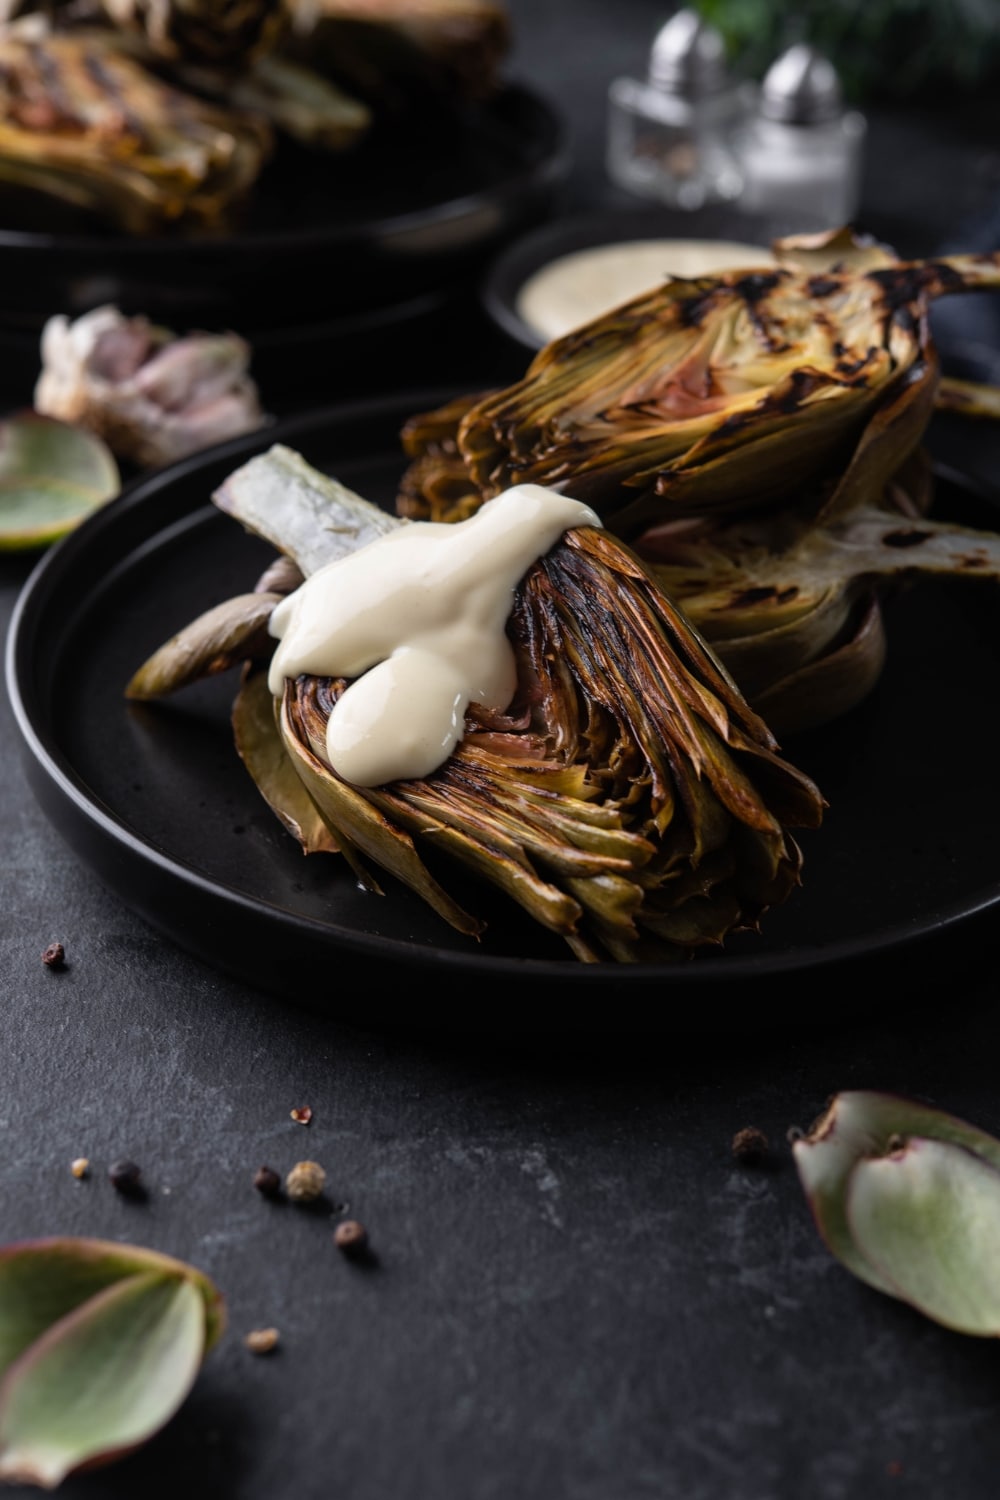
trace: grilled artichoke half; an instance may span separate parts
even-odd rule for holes
[[[376,889],[365,863],[387,870],[420,894],[446,921],[473,938],[483,927],[445,888],[457,864],[498,887],[587,962],[682,959],[740,929],[756,929],[765,910],[785,900],[801,880],[802,855],[788,829],[819,826],[825,803],[813,782],[783,759],[770,729],[747,705],[728,673],[626,545],[596,527],[571,531],[524,575],[507,629],[519,663],[517,696],[502,715],[471,706],[459,748],[433,776],[366,789],[342,781],[326,762],[326,723],[345,681],[299,676],[273,701],[262,665],[269,651],[263,625],[281,590],[303,574],[402,523],[318,473],[293,451],[277,446],[237,470],[214,497],[218,506],[279,547],[284,559],[261,580],[262,590],[221,605],[178,633],[139,669],[125,691],[131,699],[155,699],[203,675],[247,662],[233,714],[238,749],[264,797],[307,852],[337,846],[361,879]]]
[[[260,119],[211,104],[173,88],[121,51],[108,33],[88,30],[77,33],[53,34],[34,41],[9,36],[0,39],[0,182],[53,198],[93,214],[130,234],[149,235],[178,225],[212,229],[225,227],[257,178],[272,148],[272,132]]]
[[[402,440],[411,460],[397,499],[399,514],[449,521],[469,515],[499,488],[526,480],[571,488],[644,558],[725,662],[751,703],[778,734],[826,723],[860,702],[878,680],[886,656],[881,604],[888,585],[924,572],[997,579],[997,537],[935,522],[907,530],[899,517],[925,516],[934,498],[921,443],[941,389],[938,361],[928,330],[929,301],[938,295],[1000,285],[1000,255],[965,256],[903,264],[886,247],[840,232],[777,241],[778,266],[666,283],[542,349],[520,381],[500,392],[463,397],[407,423]],[[979,388],[965,402],[982,415],[990,408]]]

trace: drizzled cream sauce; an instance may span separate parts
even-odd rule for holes
[[[463,735],[465,711],[471,701],[500,712],[508,707],[516,689],[516,665],[505,630],[517,585],[532,563],[547,552],[569,528],[603,524],[591,508],[551,488],[527,483],[505,491],[460,523],[409,522],[353,553],[319,569],[273,610],[268,629],[279,641],[269,669],[269,691],[280,696],[285,679],[304,673],[353,679],[332,710],[327,729],[327,759],[344,780],[364,787],[430,775],[449,757]]]

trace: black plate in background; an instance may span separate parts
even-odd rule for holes
[[[74,316],[108,302],[176,328],[232,328],[251,340],[274,344],[325,325],[334,349],[338,327],[369,316],[376,327],[385,308],[409,316],[416,302],[475,276],[502,245],[544,217],[569,168],[569,151],[563,119],[548,101],[517,83],[507,83],[492,99],[461,111],[377,131],[355,150],[341,154],[311,152],[285,141],[255,187],[246,223],[227,235],[135,238],[89,226],[39,229],[25,224],[0,228],[0,353],[34,368],[41,326],[56,311]]]
[[[458,935],[411,893],[387,878],[384,898],[359,891],[341,860],[304,856],[263,803],[235,755],[227,717],[235,683],[231,675],[195,685],[160,705],[126,705],[121,693],[126,680],[150,651],[199,612],[251,586],[271,551],[209,505],[209,494],[234,467],[276,439],[288,443],[365,495],[391,508],[403,463],[397,437],[404,418],[455,393],[423,390],[374,403],[309,413],[142,479],[53,549],[38,565],[21,594],[8,638],[7,677],[32,785],[42,805],[73,849],[140,917],[201,958],[288,998],[351,1014],[414,1012],[463,1024],[481,1015],[542,1029],[554,1016],[586,1029],[714,1027],[772,1020],[786,1004],[802,1017],[824,993],[849,1006],[906,993],[975,964],[1000,902],[1000,799],[996,794],[995,747],[1000,738],[998,599],[993,585],[923,582],[891,602],[889,663],[879,687],[861,707],[823,731],[788,739],[784,752],[815,777],[830,804],[823,828],[802,834],[805,882],[786,904],[766,915],[761,935],[743,934],[687,966],[580,965],[561,941],[460,873],[461,898],[491,920],[481,944]],[[939,480],[939,512],[988,526],[1000,515],[991,499],[946,476]]]

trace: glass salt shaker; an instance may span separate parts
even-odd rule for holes
[[[634,193],[685,209],[694,210],[709,202],[736,198],[742,189],[741,174],[730,140],[742,107],[742,92],[727,70],[723,37],[693,10],[681,8],[657,32],[650,54],[647,80],[618,77],[608,87],[607,171],[612,180]]]
[[[863,149],[868,124],[860,112],[844,108],[839,77],[831,62],[806,43],[797,43],[784,52],[770,67],[759,88],[755,108],[738,133],[737,143],[744,183],[741,207],[756,213],[826,222],[831,229],[847,225],[857,211],[860,195]]]

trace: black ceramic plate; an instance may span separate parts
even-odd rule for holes
[[[996,794],[996,746],[1000,738],[1000,602],[992,585],[923,583],[893,600],[888,611],[889,661],[883,680],[865,704],[829,729],[787,740],[784,752],[815,777],[830,803],[823,828],[803,835],[804,883],[785,905],[767,914],[762,929],[684,966],[580,965],[563,944],[492,893],[459,876],[462,899],[490,921],[481,943],[462,938],[409,892],[388,879],[383,897],[361,892],[341,860],[302,854],[259,797],[235,754],[228,723],[233,677],[197,684],[159,705],[126,705],[122,686],[151,650],[202,610],[251,586],[272,553],[208,503],[213,487],[250,455],[278,439],[390,509],[403,463],[397,435],[404,418],[454,393],[424,390],[375,403],[306,414],[143,479],[44,556],[22,592],[8,638],[7,677],[31,781],[40,802],[75,851],[137,914],[199,957],[277,993],[346,1010],[420,1006],[425,1014],[501,1012],[538,1026],[547,1013],[610,1029],[658,1020],[711,1028],[727,1014],[752,1015],[751,996],[762,994],[771,1017],[782,995],[800,1008],[832,985],[847,1004],[870,992],[858,975],[914,986],[977,959],[980,931],[1000,905],[1000,798]],[[938,510],[977,525],[1000,521],[993,499],[944,474],[939,479]]]
[[[484,104],[375,133],[354,152],[316,153],[284,143],[255,186],[246,221],[238,231],[221,236],[139,239],[63,222],[43,229],[33,222],[0,229],[0,337],[34,336],[53,311],[76,314],[106,301],[179,327],[233,327],[246,336],[358,315],[364,310],[400,305],[482,266],[489,254],[542,217],[569,164],[564,124],[547,100],[512,82]]]

